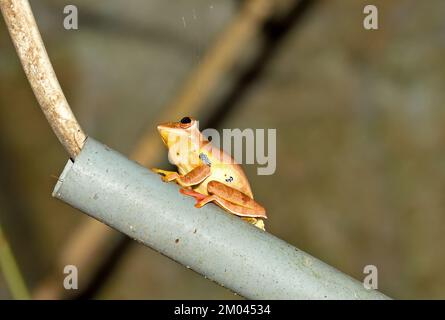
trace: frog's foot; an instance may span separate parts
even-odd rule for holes
[[[152,169],[152,171],[161,175],[164,182],[168,182],[173,181],[183,187],[188,187],[199,184],[209,176],[211,171],[209,166],[205,165],[201,165],[196,167],[184,175],[180,175],[178,172],[173,171],[169,171],[155,168]]]
[[[151,168],[151,171],[157,174],[161,174],[159,175],[164,176],[168,174],[168,173],[172,173],[174,171],[170,171],[157,168]]]
[[[207,196],[207,195],[199,193],[191,189],[188,189],[182,188],[179,190],[182,194],[194,197],[196,199],[197,203],[202,200],[206,198]]]
[[[156,173],[161,175],[161,179],[165,182],[168,182],[173,181],[179,178],[179,174],[177,172],[154,168],[150,169],[155,173]]]
[[[265,231],[265,226],[264,221],[263,219],[255,218],[246,217],[241,219],[245,220],[244,221],[248,222]]]

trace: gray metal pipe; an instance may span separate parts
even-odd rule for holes
[[[193,208],[194,200],[179,193],[177,185],[170,183],[163,183],[157,175],[89,137],[81,152],[76,158],[74,163],[69,160],[54,189],[53,196],[63,201],[187,267],[247,298],[258,299],[386,299],[386,296],[377,291],[364,289],[363,284],[270,234],[261,230],[222,210],[214,205],[207,205],[200,209]]]

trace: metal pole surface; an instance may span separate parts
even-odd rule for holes
[[[181,195],[174,183],[163,183],[159,176],[106,146],[89,137],[75,161],[69,160],[54,189],[53,196],[75,207],[149,247],[169,257],[183,265],[247,298],[256,299],[387,299],[388,297],[375,290],[368,290],[359,282],[274,236],[255,227],[211,204],[198,209],[193,206],[195,199]]]

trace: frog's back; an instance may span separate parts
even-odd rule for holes
[[[198,192],[207,194],[207,186],[208,182],[213,181],[218,181],[244,193],[253,199],[253,195],[247,178],[241,166],[236,163],[232,158],[222,151],[221,152],[218,148],[217,152],[214,152],[207,154],[210,163],[211,169],[211,175],[202,182],[195,190]]]

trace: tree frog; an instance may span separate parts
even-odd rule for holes
[[[199,130],[198,121],[190,117],[184,117],[178,122],[169,122],[158,125],[157,128],[164,144],[166,145],[170,162],[178,167],[178,172],[153,168],[152,171],[161,175],[164,182],[174,181],[181,186],[180,193],[193,197],[197,200],[195,207],[200,208],[209,202],[213,202],[230,213],[234,214],[264,230],[264,223],[263,219],[267,218],[265,209],[253,199],[253,195],[248,180],[242,169],[232,158],[219,148],[213,146],[202,134]]]

